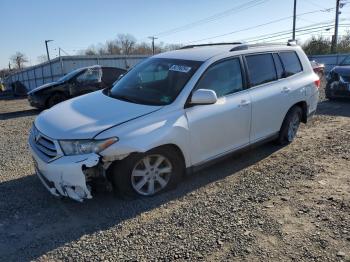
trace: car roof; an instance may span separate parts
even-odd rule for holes
[[[219,44],[210,44],[206,45],[190,46],[182,48],[178,50],[163,53],[153,56],[156,58],[181,59],[186,60],[203,61],[203,62],[215,56],[226,54],[240,54],[256,52],[264,52],[282,50],[295,50],[295,45],[277,44],[265,44],[267,43],[259,44],[255,44],[251,45],[240,43],[242,44],[227,44],[221,43]]]

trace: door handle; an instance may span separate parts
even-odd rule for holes
[[[288,87],[283,87],[282,89],[282,93],[288,93],[292,90]]]
[[[238,105],[241,107],[248,106],[250,103],[250,101],[246,100],[241,100],[240,104]]]

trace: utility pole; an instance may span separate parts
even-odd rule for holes
[[[332,40],[331,52],[334,53],[336,52],[338,39],[338,32],[339,18],[340,10],[339,12],[340,4],[340,0],[336,0],[336,8],[335,23],[335,27],[334,34]]]
[[[52,40],[45,40],[46,51],[47,53],[47,58],[49,62],[50,71],[51,77],[52,82],[53,80],[53,75],[51,62],[49,54],[48,46],[48,42],[54,41]]]
[[[154,56],[155,52],[155,47],[154,43],[155,39],[159,39],[157,37],[151,36],[148,38],[152,40],[152,53]]]
[[[295,36],[296,30],[296,14],[297,0],[294,0],[294,4],[293,15],[293,35],[292,40],[295,41],[296,35]]]
[[[9,61],[8,66],[8,67],[11,72],[11,63]]]

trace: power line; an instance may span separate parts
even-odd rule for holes
[[[237,30],[222,34],[196,40],[187,42],[184,44],[189,44],[199,42],[213,39],[221,37],[230,35],[232,34],[250,30],[265,26],[287,20],[293,17],[294,16],[287,16],[289,17],[285,17],[278,19],[274,20],[261,24]],[[302,13],[297,15],[297,17],[314,13],[321,12],[328,12],[336,8],[327,8],[325,9],[318,10]]]
[[[311,29],[305,32],[305,31],[302,33],[297,32],[297,36],[300,36],[315,33],[325,32],[326,29],[324,27],[323,29],[319,29],[315,30],[316,29]],[[285,35],[286,36],[282,37],[275,39],[270,40],[269,42],[273,42],[283,40],[291,38],[288,36],[290,33],[291,32],[284,34],[279,35],[281,36]],[[260,39],[256,39],[249,41],[248,42],[248,43],[257,42],[273,38],[277,37],[279,36],[272,36],[274,37],[269,37]],[[339,27],[349,27],[350,25],[350,24],[342,24],[344,25],[339,25]],[[327,29],[331,29],[334,28],[334,25],[330,25]]]
[[[332,22],[334,20],[329,20],[327,21],[321,22],[312,24],[305,26],[297,28],[296,31],[300,31],[306,29],[310,29],[314,28],[318,26],[320,27],[323,26],[325,27],[333,25]],[[265,34],[263,35],[255,36],[243,39],[247,41],[248,40],[260,38],[265,37],[270,37],[281,34],[285,33],[286,34],[290,34],[291,30],[285,30],[281,31],[272,33]]]
[[[252,0],[248,2],[235,7],[213,15],[194,22],[178,27],[165,31],[164,31],[154,35],[158,37],[162,36],[162,37],[182,31],[187,30],[193,27],[208,23],[225,17],[232,14],[232,13],[236,13],[262,4],[270,0]]]

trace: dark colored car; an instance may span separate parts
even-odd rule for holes
[[[327,77],[327,83],[325,93],[326,91],[326,98],[331,99],[343,97],[350,97],[350,55],[349,55],[342,61],[340,65],[333,68],[330,72]]]
[[[62,77],[58,81],[46,84],[36,88],[28,93],[28,100],[31,106],[41,109],[49,108],[58,103],[73,97],[102,89],[111,87],[116,80],[127,71],[125,69],[110,67],[92,66],[90,67],[80,68],[73,71]]]

